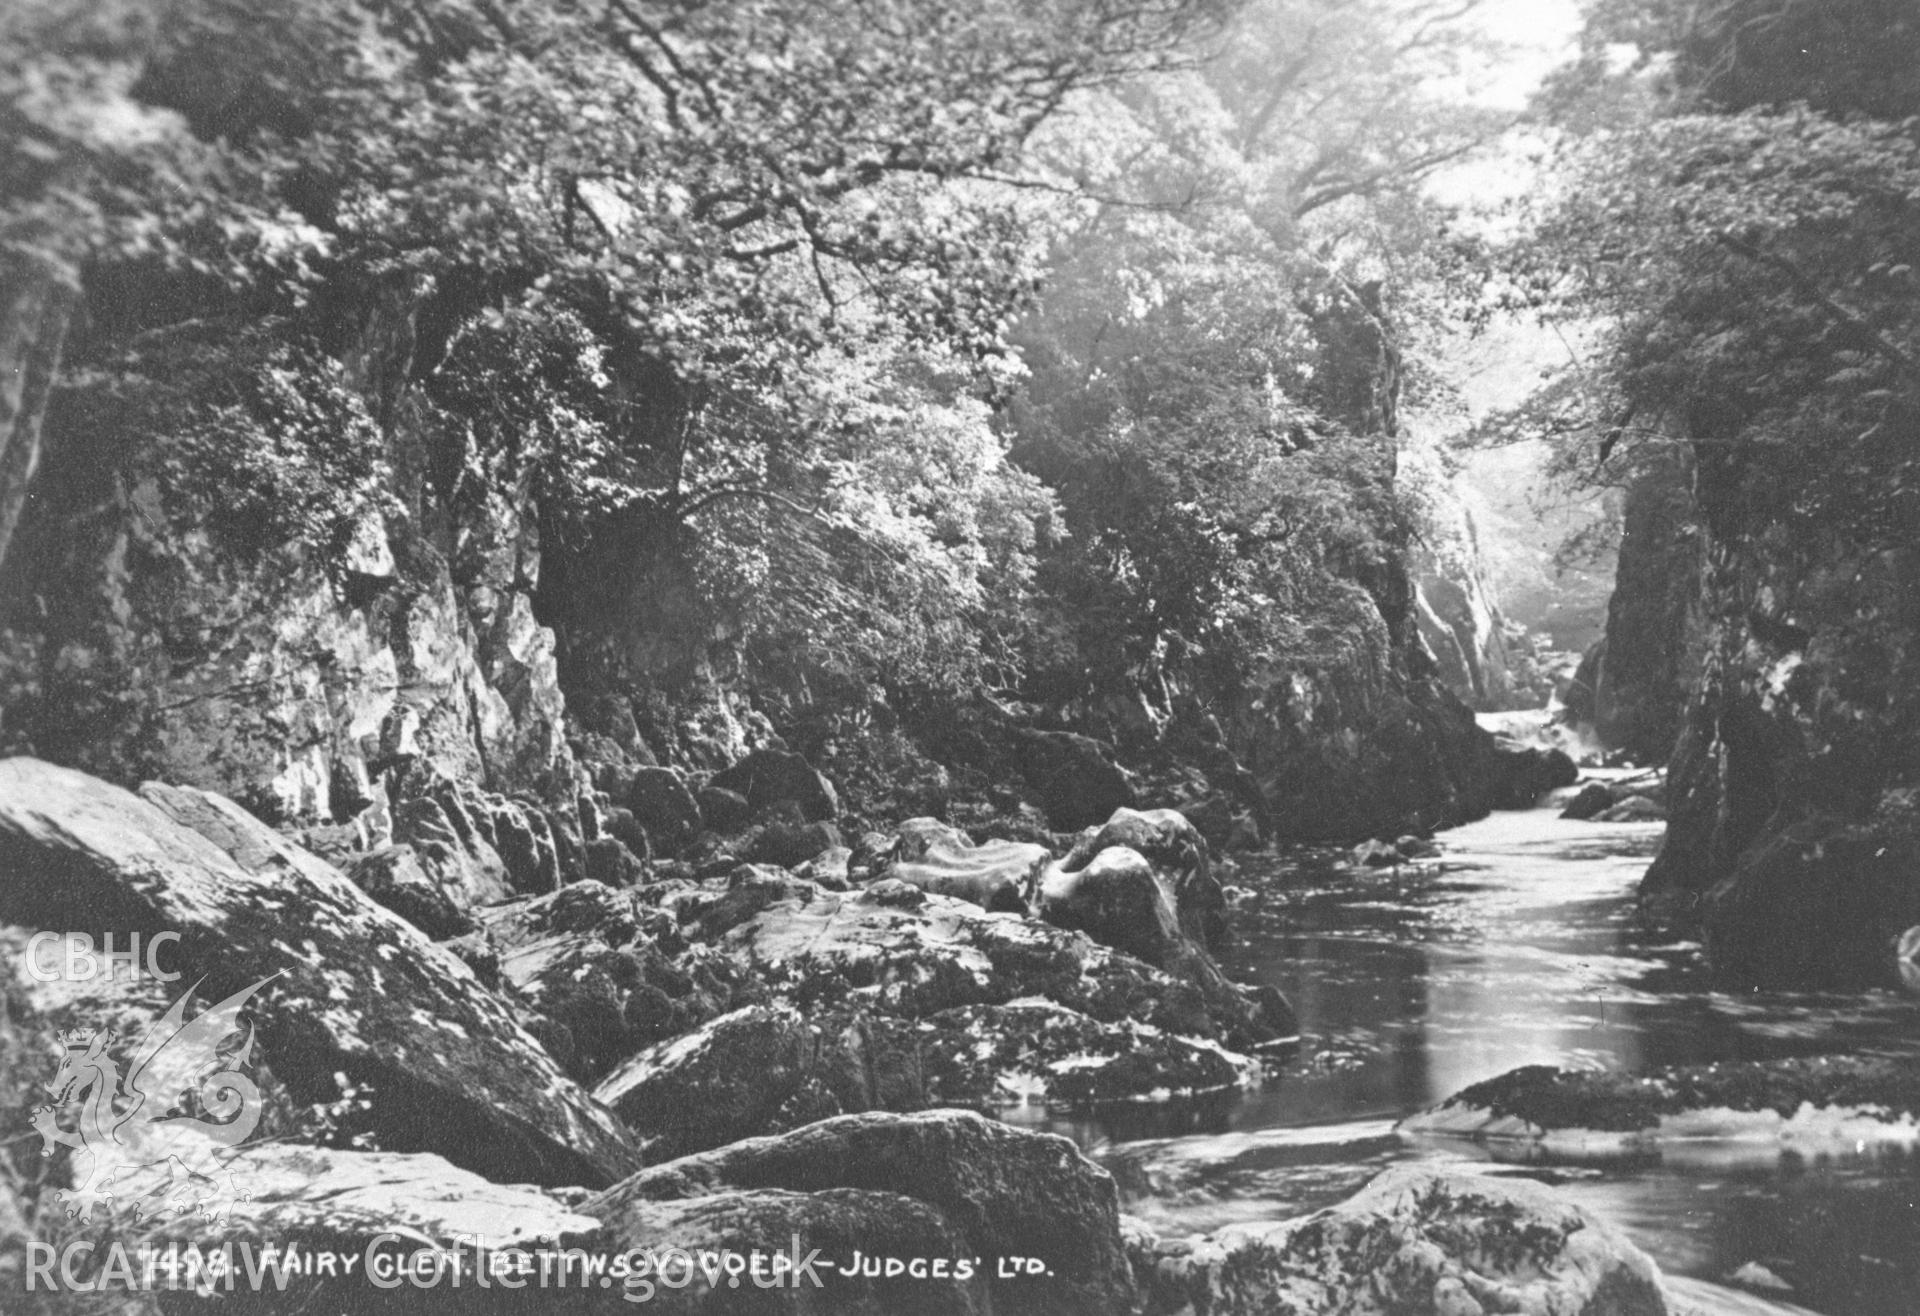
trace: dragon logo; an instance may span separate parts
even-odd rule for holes
[[[257,1085],[241,1072],[251,1057],[254,1030],[239,1020],[244,1005],[277,974],[256,982],[188,1021],[185,1012],[198,983],[147,1029],[132,1052],[124,1081],[109,1048],[115,1034],[106,1030],[76,1030],[59,1034],[62,1060],[48,1087],[53,1102],[37,1107],[33,1125],[43,1138],[43,1156],[51,1156],[60,1144],[74,1149],[74,1188],[60,1193],[69,1217],[90,1222],[94,1208],[115,1198],[114,1184],[135,1189],[119,1195],[132,1201],[136,1218],[145,1219],[196,1210],[217,1219],[241,1199],[229,1176],[224,1191],[218,1181],[223,1156],[251,1136],[262,1114]],[[59,1116],[64,1110],[78,1110],[73,1129],[62,1128]]]

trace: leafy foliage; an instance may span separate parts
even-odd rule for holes
[[[73,233],[92,260],[93,314],[65,413],[104,416],[133,434],[168,434],[178,484],[232,526],[338,547],[338,521],[366,511],[398,380],[359,372],[355,334],[366,305],[397,302],[420,326],[419,350],[399,364],[422,384],[455,461],[442,484],[455,501],[532,495],[563,552],[634,520],[664,527],[653,547],[686,555],[718,625],[750,640],[804,643],[825,661],[946,682],[988,660],[997,613],[1018,609],[1049,498],[1006,462],[988,410],[1009,375],[1002,328],[1031,290],[1041,249],[1025,224],[1032,197],[1003,183],[1025,140],[1073,91],[1180,62],[1223,12],[1216,0],[1059,0],[987,3],[615,0],[603,7],[431,0],[186,0],[155,25],[141,11],[40,0],[7,16],[21,56],[0,70],[26,144],[8,160],[9,183],[45,156],[59,186],[10,188],[5,232],[20,242]],[[223,372],[186,323],[209,312],[266,319]]]
[[[1447,97],[1440,83],[1485,47],[1465,8],[1386,0],[1348,5],[1266,0],[1242,11],[1218,61],[1082,98],[1035,147],[1051,169],[1099,198],[1059,233],[1040,306],[1017,333],[1033,377],[1011,412],[1016,457],[1061,491],[1072,533],[1042,569],[1059,614],[1035,635],[1036,665],[1070,688],[1182,659],[1201,660],[1228,682],[1262,664],[1336,662],[1322,639],[1331,630],[1363,630],[1373,609],[1355,580],[1374,579],[1405,539],[1408,509],[1393,487],[1395,405],[1404,365],[1397,343],[1407,322],[1438,306],[1414,297],[1390,315],[1382,283],[1427,288],[1458,270],[1442,213],[1421,190],[1430,172],[1491,138],[1502,119]]]
[[[269,321],[241,328],[221,322],[196,322],[138,336],[118,354],[68,379],[58,422],[139,450],[164,436],[150,464],[164,494],[203,518],[237,550],[246,554],[289,542],[339,555],[361,522],[396,512],[383,435],[338,363],[287,333],[285,324]]]
[[[612,0],[588,8],[551,0],[181,0],[158,25],[136,10],[35,0],[18,30],[33,58],[3,72],[47,158],[83,165],[70,212],[11,214],[9,231],[84,230],[93,306],[63,413],[168,438],[177,486],[235,529],[337,549],[350,522],[402,510],[378,497],[401,423],[431,431],[433,488],[456,506],[531,498],[552,553],[598,564],[609,546],[666,559],[694,582],[712,635],[803,656],[837,673],[944,689],[1014,680],[1024,665],[1117,671],[1181,645],[1231,666],[1314,655],[1327,628],[1367,609],[1356,580],[1379,572],[1406,533],[1388,442],[1401,364],[1381,285],[1446,278],[1461,259],[1421,184],[1500,127],[1441,88],[1477,58],[1470,0],[814,0]],[[369,345],[374,306],[394,341]],[[204,319],[258,328],[202,334]]]
[[[1628,88],[1652,73],[1657,101],[1673,107],[1731,112],[1801,103],[1821,113],[1896,121],[1920,111],[1920,79],[1916,79],[1914,50],[1920,46],[1920,18],[1904,0],[1597,0],[1589,9],[1579,59],[1556,76],[1545,100],[1559,118],[1574,122],[1615,102],[1627,91],[1629,101],[1650,104]]]
[[[1711,23],[1674,34],[1671,13],[1659,5],[1608,8],[1601,34],[1678,41],[1665,62],[1689,109],[1721,99],[1736,112],[1669,114],[1595,133],[1577,143],[1571,177],[1534,239],[1525,274],[1537,299],[1577,313],[1609,316],[1613,329],[1601,411],[1612,418],[1583,432],[1584,463],[1624,456],[1674,430],[1697,450],[1701,502],[1720,530],[1732,532],[1797,521],[1837,530],[1867,545],[1909,541],[1920,509],[1920,476],[1912,456],[1920,430],[1920,330],[1914,272],[1920,256],[1920,134],[1912,121],[1884,122],[1859,113],[1886,107],[1890,77],[1860,84],[1852,97],[1832,79],[1835,63],[1885,15],[1870,3],[1834,7],[1772,6],[1754,32],[1850,33],[1855,40],[1813,48],[1793,80],[1775,79],[1770,103],[1804,94],[1814,102],[1754,104],[1757,69],[1778,69],[1783,56],[1769,45],[1736,43],[1732,34],[1749,5],[1708,6]]]

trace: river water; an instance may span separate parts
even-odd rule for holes
[[[1256,861],[1240,870],[1235,944],[1221,957],[1234,977],[1280,987],[1301,1015],[1303,1043],[1258,1089],[1191,1105],[1122,1108],[1054,1127],[1075,1137],[1120,1180],[1125,1209],[1167,1235],[1301,1214],[1344,1198],[1388,1164],[1411,1159],[1456,1159],[1484,1172],[1525,1174],[1554,1184],[1626,1232],[1659,1263],[1698,1310],[1709,1313],[1818,1311],[1839,1316],[1909,1316],[1920,1311],[1920,1157],[1842,1146],[1787,1151],[1774,1142],[1690,1144],[1630,1164],[1494,1166],[1476,1145],[1452,1140],[1412,1146],[1393,1132],[1394,1122],[1471,1084],[1525,1064],[1618,1068],[1835,1052],[1920,1052],[1920,996],[1891,991],[1840,994],[1728,993],[1714,989],[1698,944],[1667,939],[1638,917],[1633,891],[1659,841],[1661,824],[1571,823],[1547,808],[1504,814],[1441,834],[1442,856],[1396,870],[1370,871],[1298,858]]]

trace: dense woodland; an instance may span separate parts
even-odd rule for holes
[[[212,585],[271,609],[356,609],[397,550],[402,596],[444,571],[483,650],[490,633],[529,671],[529,635],[546,626],[567,710],[545,709],[547,741],[712,770],[755,742],[746,715],[883,796],[914,773],[996,772],[996,735],[955,712],[1092,735],[1139,772],[1187,770],[1179,796],[1222,794],[1260,835],[1333,835],[1469,815],[1486,798],[1413,624],[1412,557],[1448,557],[1445,452],[1407,459],[1402,404],[1445,409],[1447,338],[1516,315],[1577,328],[1586,347],[1527,404],[1456,441],[1548,436],[1568,482],[1679,489],[1668,533],[1805,571],[1835,541],[1852,557],[1902,551],[1914,538],[1916,70],[1910,19],[1894,1],[1594,4],[1577,54],[1520,113],[1474,99],[1503,53],[1475,6],[1427,0],[1081,0],[977,7],[454,3],[62,4],[8,7],[4,463],[0,463],[0,551],[9,555],[6,741],[130,777],[179,769],[172,711],[202,697],[192,664],[233,641],[233,619],[178,616],[181,591]],[[1691,585],[1645,619],[1656,660],[1613,654],[1619,682],[1659,685],[1625,743],[1656,757],[1678,729],[1703,622]],[[249,803],[291,822],[350,818],[381,773],[336,727],[315,731],[315,791],[255,791]],[[90,576],[119,519],[200,565],[112,604],[78,600],[129,590]],[[1518,158],[1524,141],[1539,184],[1502,209],[1457,214],[1427,184],[1456,163]],[[1905,780],[1914,739],[1902,699],[1857,752],[1872,779]],[[520,745],[477,772],[489,787],[550,790],[559,744]],[[1339,790],[1394,795],[1394,775],[1447,776],[1446,789],[1328,814],[1307,797],[1328,765]],[[201,756],[199,776],[245,795],[261,764]],[[1353,729],[1381,753],[1327,747]]]
[[[1328,1035],[1297,1069],[1304,985],[1225,958],[1237,920],[1302,955],[1309,904],[1347,929],[1444,888],[1434,834],[1575,784],[1569,755],[1488,732],[1475,714],[1553,705],[1619,773],[1571,798],[1647,829],[1608,925],[1597,898],[1527,918],[1523,987],[1464,982],[1486,928],[1383,922],[1380,991],[1334,980],[1325,995],[1414,1001],[1417,1026],[1468,999],[1499,1024],[1570,944],[1738,986],[1890,993],[1920,976],[1920,24],[1911,0],[1587,0],[1567,59],[1514,94],[1516,64],[1542,56],[1487,0],[8,0],[0,5],[0,959],[16,962],[36,929],[174,935],[186,976],[259,1026],[242,1224],[357,1244],[392,1223],[442,1241],[499,1224],[610,1250],[696,1236],[745,1248],[766,1231],[905,1255],[1050,1257],[1056,1269],[908,1287],[925,1310],[1183,1314],[1323,1310],[1338,1292],[1398,1310],[1676,1312],[1645,1254],[1538,1185],[1395,1162],[1338,1229],[1178,1242],[1120,1217],[1115,1179],[1062,1142],[983,1117],[1014,1104],[1191,1135],[1263,1082],[1339,1084],[1400,1043]],[[1799,1017],[1727,1066],[1686,1067],[1739,1029],[1703,986],[1674,1064],[1649,1077],[1525,1066],[1435,1107],[1427,1073],[1310,1118],[1397,1112],[1439,1137],[1599,1128],[1638,1156],[1691,1107],[1783,1118],[1826,1100],[1912,1124],[1920,1086],[1905,1058],[1814,1059]],[[77,1134],[77,1073],[128,1062],[126,1033],[67,1032],[98,1017],[158,1028],[160,1000],[104,981],[69,999],[0,982],[0,1282],[27,1241],[123,1227],[106,1157]],[[1614,578],[1602,640],[1575,656],[1502,614],[1465,472],[1522,444],[1543,450],[1560,498],[1597,510],[1557,555]],[[1519,338],[1560,347],[1516,406],[1473,403],[1462,361]],[[1247,1168],[1250,1139],[1164,1178],[1197,1201]],[[902,1311],[896,1278],[854,1277],[828,1310]],[[248,1310],[373,1312],[325,1283]],[[1914,1258],[1821,1291],[1893,1293]],[[1679,989],[1633,979],[1629,1012]],[[1541,568],[1531,618],[1565,603]],[[1370,1134],[1333,1154],[1388,1165]],[[1148,1149],[1126,1191],[1159,1194]],[[135,1089],[91,1109],[131,1120]],[[593,1292],[563,1311],[625,1310]]]
[[[1069,698],[1119,684],[1151,664],[1212,665],[1231,677],[1257,662],[1323,660],[1371,611],[1355,583],[1403,547],[1413,513],[1392,483],[1393,393],[1374,358],[1434,307],[1467,256],[1420,182],[1500,130],[1500,118],[1443,100],[1432,79],[1493,56],[1447,5],[1219,5],[1183,3],[940,6],[676,6],[182,5],[157,22],[145,7],[17,6],[7,40],[19,133],[8,175],[10,249],[22,263],[12,323],[69,326],[48,429],[169,437],[156,488],[241,552],[288,544],[336,566],[364,518],[420,518],[396,493],[392,379],[357,377],[344,360],[370,306],[404,303],[411,341],[391,349],[437,451],[427,479],[446,502],[533,498],[552,579],[576,564],[677,573],[700,628],[753,655],[906,693],[987,689]],[[44,398],[32,395],[11,419],[28,444]],[[565,617],[557,582],[542,613]]]

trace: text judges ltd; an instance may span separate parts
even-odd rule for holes
[[[822,1259],[821,1249],[802,1250],[796,1234],[785,1251],[650,1249],[610,1253],[571,1249],[492,1249],[478,1236],[463,1235],[457,1247],[407,1249],[399,1235],[384,1232],[359,1253],[308,1249],[298,1244],[231,1242],[211,1246],[73,1242],[57,1247],[41,1240],[30,1243],[26,1276],[27,1290],[81,1292],[285,1290],[292,1280],[355,1281],[383,1289],[455,1287],[500,1288],[621,1288],[625,1301],[647,1302],[660,1289],[825,1286],[835,1278],[969,1281],[986,1270],[1001,1279],[1047,1276],[1051,1271],[1041,1259],[1021,1257],[899,1257],[854,1253],[844,1264]]]

